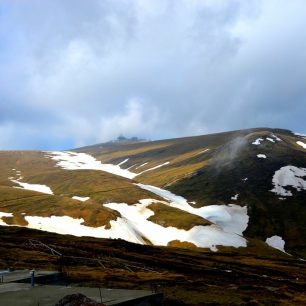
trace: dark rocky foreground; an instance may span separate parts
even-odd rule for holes
[[[46,269],[55,270],[59,269],[65,272],[67,284],[83,286],[134,289],[149,289],[153,291],[163,293],[165,297],[165,305],[306,305],[306,266],[305,261],[272,250],[269,252],[264,248],[251,242],[249,247],[237,249],[229,248],[220,248],[216,254],[206,250],[193,250],[174,248],[164,248],[138,245],[119,240],[108,240],[89,238],[81,238],[60,235],[14,227],[0,227],[0,263],[1,267]]]
[[[96,302],[82,294],[71,294],[73,295],[68,295],[61,299],[55,306],[81,306],[79,305],[86,306],[105,306],[105,304]]]

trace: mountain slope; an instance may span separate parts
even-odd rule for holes
[[[304,236],[306,215],[306,186],[304,170],[306,166],[306,158],[305,139],[287,130],[260,128],[200,136],[150,142],[122,143],[108,143],[77,149],[71,152],[0,152],[0,164],[1,168],[0,181],[0,221],[2,225],[10,225],[14,224],[66,234],[83,235],[109,238],[122,238],[132,242],[144,244],[194,246],[205,247],[215,251],[221,246],[230,247],[247,247],[249,237],[266,241],[273,247],[302,256],[306,256],[306,240]]]
[[[86,148],[86,152],[90,153],[105,162],[118,162],[122,159],[129,159],[124,166],[139,173],[139,165],[146,163],[140,170],[144,171],[150,167],[169,162],[169,164],[153,171],[149,171],[137,176],[137,180],[165,188],[188,199],[189,201],[196,202],[195,207],[201,207],[206,205],[235,203],[242,206],[247,205],[250,218],[245,234],[250,237],[258,238],[262,240],[275,235],[281,236],[286,242],[286,248],[292,252],[301,252],[305,255],[306,247],[306,242],[303,234],[306,230],[306,208],[304,204],[306,199],[305,185],[303,176],[292,175],[292,168],[282,175],[281,180],[288,177],[302,187],[288,186],[275,188],[273,177],[284,167],[292,166],[303,170],[306,166],[306,159],[305,138],[286,130],[261,128],[247,130],[161,141],[144,144],[136,144],[128,146],[105,147],[101,146]],[[283,195],[285,189],[291,196]],[[277,189],[279,194],[270,190]]]

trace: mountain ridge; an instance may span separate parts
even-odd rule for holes
[[[99,237],[123,238],[135,242],[171,245],[178,240],[183,245],[188,243],[217,250],[219,245],[231,246],[246,247],[249,238],[276,242],[275,247],[300,256],[305,255],[306,243],[302,233],[305,229],[306,211],[303,205],[305,198],[303,176],[292,175],[292,169],[302,170],[306,165],[305,149],[298,142],[303,143],[304,138],[285,129],[256,128],[212,134],[129,144],[118,144],[106,146],[97,145],[75,149],[70,152],[51,152],[29,151],[0,152],[2,174],[0,178],[1,197],[0,201],[1,225],[10,225],[29,226],[66,233],[60,224],[65,221],[80,235],[85,231],[89,236],[98,233]],[[301,185],[279,185],[277,190],[285,189],[288,194],[284,196],[271,191],[276,188],[273,181],[277,171],[292,164],[291,168],[282,176],[290,174],[290,179],[297,181]],[[53,193],[48,195],[38,195],[39,186],[48,186]],[[165,240],[157,239],[148,228],[162,236],[169,237]],[[12,199],[12,194],[16,194],[18,186],[21,199]],[[207,237],[213,234],[215,241],[207,244]],[[249,221],[244,221],[237,232],[237,225],[247,216]],[[36,190],[29,191],[24,187],[31,188],[36,184]],[[120,230],[120,226],[127,229],[124,233]],[[246,237],[239,238],[242,233]]]

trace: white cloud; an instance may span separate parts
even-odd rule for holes
[[[160,138],[258,126],[275,126],[297,130],[303,130],[306,101],[306,93],[303,81],[306,76],[305,67],[306,58],[303,51],[306,47],[306,37],[302,29],[306,27],[305,15],[306,8],[302,0],[291,1],[207,1],[183,0],[179,1],[137,0],[100,1],[56,0],[42,2],[30,0],[23,4],[18,1],[3,0],[0,4],[1,17],[0,22],[0,127],[11,123],[14,130],[28,129],[28,146],[52,149],[50,145],[75,145],[108,140],[121,133],[150,138]],[[23,145],[21,137],[12,138],[12,132],[6,131],[6,147],[19,147]]]

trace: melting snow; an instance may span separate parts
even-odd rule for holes
[[[271,134],[271,138],[272,137],[278,141],[283,141],[281,139],[274,134]]]
[[[204,150],[203,150],[197,153],[197,155],[204,153],[210,150],[211,149],[206,149]]]
[[[149,239],[153,244],[160,245],[167,245],[170,241],[177,240],[190,242],[199,247],[205,247],[209,248],[213,251],[217,251],[217,245],[240,247],[246,247],[246,239],[241,235],[247,226],[249,218],[247,214],[247,208],[238,206],[233,204],[227,205],[213,205],[200,208],[194,208],[182,197],[175,195],[168,191],[149,185],[135,184],[140,187],[159,195],[171,202],[162,202],[162,203],[194,214],[202,217],[216,224],[204,226],[195,226],[189,230],[178,229],[174,227],[164,227],[146,219],[155,214],[147,206],[154,202],[160,201],[149,199],[145,199],[134,205],[130,205],[123,203],[113,203],[103,204],[107,207],[120,212],[122,217],[110,221],[111,228],[106,230],[104,225],[96,228],[83,225],[84,219],[75,219],[68,216],[52,216],[48,217],[32,216],[25,216],[25,219],[28,223],[27,227],[62,234],[69,234],[77,236],[89,236],[101,238],[109,238],[114,239],[119,238],[136,243],[145,244],[144,238]],[[1,216],[12,216],[12,214],[3,213]],[[6,225],[0,218],[1,224]]]
[[[257,139],[253,142],[251,143],[254,145],[260,145],[263,140],[264,142],[264,139],[263,138],[259,138]]]
[[[269,135],[272,137],[266,137],[265,139],[273,143],[275,143],[275,140],[279,141],[283,141],[280,138],[273,134]],[[254,145],[259,145],[265,140],[262,138],[258,138],[253,142],[251,143]]]
[[[257,154],[257,157],[260,158],[264,158],[264,159],[268,157],[264,154]]]
[[[123,218],[117,218],[116,222],[115,220],[110,221],[111,227],[110,229],[105,229],[105,226],[97,227],[96,228],[83,225],[84,219],[75,219],[68,216],[56,216],[46,217],[30,216],[26,216],[25,219],[28,223],[27,228],[37,229],[62,234],[68,234],[76,236],[87,236],[101,238],[119,239],[120,238],[131,242],[144,244],[143,240],[137,231],[127,220]]]
[[[266,243],[270,246],[283,252],[285,252],[284,248],[285,244],[285,242],[282,238],[282,237],[276,235],[266,239]]]
[[[11,213],[0,212],[0,218],[5,217],[13,217],[13,214]]]
[[[138,204],[132,205],[113,203],[105,204],[105,206],[120,212],[123,217],[110,221],[111,228],[106,230],[104,225],[96,228],[83,225],[84,219],[77,219],[67,216],[53,216],[49,217],[29,216],[25,216],[25,220],[29,223],[26,227],[51,232],[62,234],[68,234],[76,236],[87,236],[100,238],[121,239],[132,242],[141,244],[145,244],[144,237],[148,238],[154,245],[165,245],[174,240],[187,241],[191,242],[200,247],[207,247],[216,252],[216,245],[232,246],[237,247],[246,247],[246,240],[242,237],[232,233],[223,231],[218,225],[200,226],[196,226],[187,231],[171,227],[165,228],[146,219],[155,213],[146,207],[152,203],[157,201],[155,200],[145,199],[147,200],[141,200]],[[1,218],[5,216],[12,217],[12,213],[0,213],[0,224],[7,225]]]
[[[171,227],[166,228],[147,220],[147,219],[155,213],[146,207],[157,200],[146,199],[139,201],[139,203],[132,205],[128,205],[124,203],[109,203],[104,205],[121,213],[122,218],[110,221],[111,228],[106,230],[104,225],[96,228],[83,225],[84,219],[76,219],[66,216],[59,217],[55,216],[48,217],[30,216],[25,217],[28,223],[27,227],[64,234],[70,234],[78,236],[89,236],[105,238],[120,238],[132,242],[145,244],[144,237],[158,245],[166,245],[173,240],[188,241],[200,247],[208,247],[212,250],[217,251],[216,245],[233,246],[235,247],[246,246],[246,241],[242,234],[247,227],[249,218],[247,214],[247,207],[242,207],[234,204],[226,205],[212,205],[199,208],[194,208],[182,197],[160,188],[148,185],[135,184],[141,188],[152,192],[162,197],[168,201],[163,203],[209,220],[214,224],[206,226],[195,226],[188,231]],[[151,171],[169,164],[169,161],[138,173],[134,173],[119,167],[128,160],[126,159],[117,165],[109,164],[103,164],[90,155],[84,153],[66,152],[47,152],[47,156],[58,162],[57,166],[70,170],[75,170],[84,169],[105,171],[131,179],[140,174]],[[51,189],[45,185],[31,184],[25,183],[18,181],[13,181],[24,188],[43,192],[52,193]],[[74,196],[73,199],[84,200],[90,197]]]
[[[77,196],[73,196],[72,199],[73,199],[84,202],[85,201],[89,200],[91,198],[89,197],[85,197]]]
[[[117,165],[118,166],[120,166],[125,163],[130,159],[128,158],[124,160]]]
[[[247,214],[247,207],[242,207],[234,204],[224,205],[214,205],[206,206],[199,208],[195,208],[190,205],[185,198],[176,195],[168,191],[154,186],[141,184],[135,184],[143,189],[147,190],[160,196],[170,202],[168,205],[185,211],[195,215],[197,215],[219,225],[223,230],[231,233],[235,233],[242,236],[243,231],[247,228],[249,217]]]
[[[58,166],[64,169],[71,170],[78,170],[82,169],[91,170],[98,170],[103,171],[124,177],[131,179],[133,179],[137,174],[129,171],[125,169],[121,169],[119,165],[107,164],[103,164],[90,155],[83,153],[79,153],[64,151],[65,152],[57,151],[52,152],[47,152],[48,154],[47,156],[52,158],[52,159],[57,161],[57,166]]]
[[[200,226],[195,226],[191,229],[187,231],[187,230],[178,229],[174,227],[164,227],[151,221],[147,220],[150,216],[154,215],[154,212],[147,208],[148,205],[156,201],[148,199],[146,200],[142,200],[139,204],[131,205],[123,203],[113,203],[103,204],[107,207],[117,211],[124,217],[129,220],[142,236],[147,238],[155,245],[161,245],[166,246],[169,242],[174,240],[187,241],[192,243],[199,247],[205,247],[209,248],[213,251],[216,251],[216,245],[231,246],[237,247],[246,246],[246,240],[242,237],[233,233],[224,231],[218,225]]]
[[[140,168],[148,164],[148,162],[146,162],[140,165],[141,166],[136,167],[136,169]]]
[[[306,144],[301,141],[297,141],[296,143],[301,146],[305,149],[306,149]]]
[[[7,225],[2,219],[2,217],[13,217],[13,214],[12,213],[0,212],[0,225],[2,225],[6,226]]]
[[[126,169],[122,169],[119,167],[129,159],[127,159],[117,165],[109,164],[104,164],[97,160],[92,156],[88,154],[84,153],[80,153],[65,151],[55,151],[51,152],[46,152],[48,157],[52,159],[57,161],[57,166],[58,166],[64,169],[71,170],[80,170],[80,169],[104,171],[110,173],[127,178],[132,179],[137,176],[143,173],[157,169],[170,163],[169,161],[139,173],[134,173]]]
[[[17,176],[18,178],[15,180],[19,181],[24,178],[21,176],[21,171],[19,170],[13,169],[11,170],[15,171],[15,176],[16,174],[15,178]],[[9,181],[10,179],[12,181],[14,178],[15,177],[9,177]]]
[[[154,170],[167,165],[171,163],[168,161],[164,163],[151,168],[143,171],[137,174],[138,175],[142,174],[146,172]]]
[[[298,133],[294,133],[294,135],[301,137],[305,139],[306,139],[306,134]]]
[[[292,192],[289,190],[287,190],[283,187],[290,186],[296,189],[297,191],[306,190],[306,182],[302,177],[306,176],[306,168],[300,168],[293,166],[289,165],[281,168],[275,172],[272,181],[274,188],[269,191],[276,193],[277,195],[284,196],[292,196]]]
[[[275,143],[274,139],[267,137],[266,139],[271,142]]]
[[[235,194],[237,195],[231,197],[231,200],[235,200],[235,202],[238,198],[239,194]]]
[[[14,188],[18,188],[23,189],[30,190],[43,193],[49,194],[53,194],[52,190],[48,186],[39,184],[33,184],[17,181],[19,180],[10,180],[13,182],[17,184],[22,187],[15,187],[14,185]]]
[[[127,170],[131,170],[130,169],[136,166],[136,164],[135,164],[129,167],[125,169]]]

